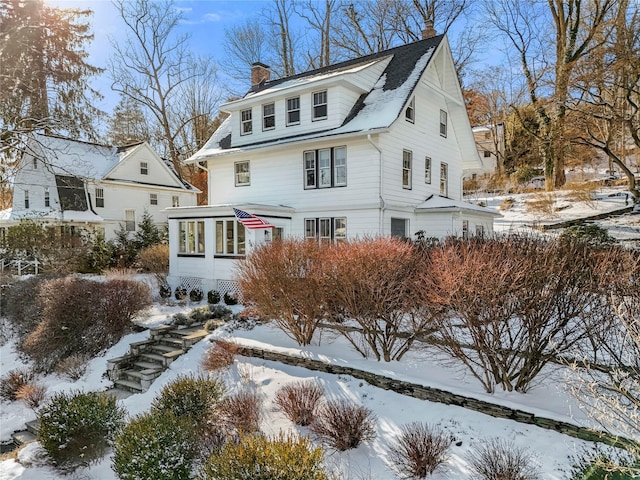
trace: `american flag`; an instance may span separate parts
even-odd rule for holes
[[[233,209],[236,217],[239,222],[243,224],[246,228],[251,229],[256,229],[275,228],[275,226],[254,215],[248,213],[242,210],[234,208]]]

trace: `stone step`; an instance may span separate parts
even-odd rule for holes
[[[162,369],[162,368],[158,363],[154,362],[146,361],[142,360],[138,360],[133,363],[132,366],[133,367],[143,370],[148,369],[155,369],[157,368]]]
[[[139,358],[146,362],[152,363],[150,362],[152,362],[156,364],[157,365],[163,365],[165,361],[165,359],[161,354],[150,352],[140,353]]]
[[[181,348],[182,348],[183,344],[183,342],[182,338],[166,337],[162,337],[158,338],[158,343]]]
[[[16,445],[20,446],[37,440],[37,436],[31,432],[27,430],[22,431],[14,432],[11,437]]]
[[[37,420],[32,420],[34,421],[29,421],[25,423],[26,427],[26,430],[33,434],[37,436],[38,432],[40,428],[40,422]]]
[[[159,344],[156,344],[151,347],[151,351],[164,353],[171,353],[179,350],[181,355],[184,351],[180,348],[180,349],[175,348],[175,346],[171,346]]]
[[[174,335],[185,336],[190,335],[194,333],[199,331],[203,331],[205,332],[207,331],[203,329],[201,325],[196,325],[198,326],[195,326],[184,328],[170,330],[168,333]]]
[[[137,381],[147,380],[155,378],[161,374],[163,370],[162,368],[152,368],[154,369],[134,370],[125,370],[121,372],[124,377],[128,377],[134,381],[139,380]]]
[[[140,383],[129,380],[123,379],[119,379],[114,381],[114,385],[118,388],[136,393],[142,392],[144,390]]]

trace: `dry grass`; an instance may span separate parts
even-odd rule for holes
[[[555,209],[555,195],[546,193],[541,193],[532,195],[532,198],[525,203],[526,211],[538,218],[551,218],[557,216]]]
[[[597,182],[576,182],[574,183],[570,183],[566,185],[566,189],[569,190],[569,199],[578,202],[586,203],[590,208],[595,208],[596,204],[596,194],[598,186]]]

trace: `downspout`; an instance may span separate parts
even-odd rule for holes
[[[383,194],[383,173],[382,154],[382,150],[372,141],[371,134],[367,134],[367,139],[370,144],[378,151],[379,159],[379,196],[380,200],[379,219],[379,235],[383,235],[384,219],[385,202]]]

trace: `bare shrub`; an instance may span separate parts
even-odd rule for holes
[[[49,278],[40,275],[13,282],[9,288],[3,289],[3,299],[4,307],[2,311],[4,315],[8,318],[14,328],[14,332],[18,335],[19,341],[23,341],[36,327],[41,320],[42,310],[40,303],[38,301],[38,296],[40,288]]]
[[[319,408],[310,428],[312,433],[319,437],[322,441],[335,450],[342,451],[358,447],[361,443],[373,440],[376,434],[375,417],[371,410],[363,406],[357,405],[346,400],[328,401]]]
[[[324,299],[324,279],[322,255],[323,248],[317,242],[292,239],[274,242],[252,251],[238,267],[238,276],[244,304],[256,306],[264,316],[274,319],[278,326],[289,336],[301,345],[310,344],[319,323],[325,316]]]
[[[599,345],[599,354],[595,360],[584,355],[579,357],[571,365],[572,371],[567,377],[571,392],[580,402],[587,414],[602,426],[605,431],[614,432],[620,436],[619,444],[635,458],[640,458],[640,445],[636,442],[623,439],[637,439],[640,435],[640,395],[638,377],[640,370],[640,257],[636,251],[613,247],[606,256],[606,260],[612,260],[616,265],[605,268],[609,275],[601,275],[602,284],[608,308],[603,316],[603,322],[612,324],[610,328],[593,331],[593,342]],[[633,477],[640,475],[640,465],[636,464],[632,466],[620,466]],[[606,264],[601,260],[600,265]]]
[[[47,387],[38,383],[32,383],[30,384],[26,384],[19,388],[16,394],[16,399],[23,401],[28,408],[35,410],[41,405],[46,398],[47,394]]]
[[[157,244],[145,248],[140,251],[138,255],[138,262],[143,272],[158,274],[167,274],[169,267],[169,244]]]
[[[0,398],[11,401],[15,401],[17,398],[17,394],[22,387],[29,384],[33,377],[33,373],[25,369],[17,369],[9,372],[0,379]]]
[[[57,364],[55,369],[57,373],[73,381],[79,380],[85,373],[87,369],[89,357],[80,353],[71,355],[63,359]]]
[[[203,358],[201,363],[204,369],[213,372],[227,367],[233,364],[235,358],[239,351],[239,347],[236,343],[220,340],[214,340],[213,344],[207,351]]]
[[[412,479],[417,478],[424,478],[432,474],[447,461],[449,448],[452,443],[452,438],[439,428],[425,423],[414,422],[403,427],[399,438],[390,450],[390,458],[397,472],[404,478]]]
[[[115,343],[132,328],[132,318],[140,311],[150,305],[151,297],[148,287],[141,283],[129,280],[115,279],[102,282],[70,277],[48,281],[40,287],[38,299],[42,307],[42,320],[21,345],[22,350],[34,359],[39,369],[49,372],[64,358],[77,353],[94,356]]]
[[[363,357],[372,352],[376,359],[385,361],[398,360],[411,348],[416,338],[432,331],[433,325],[430,310],[424,309],[421,279],[423,265],[422,258],[409,243],[393,238],[366,239],[338,244],[327,252],[327,309],[333,319],[341,320],[333,325]],[[359,328],[353,330],[351,321]]]
[[[428,251],[429,266],[423,278],[424,296],[449,314],[435,317],[437,321],[436,347],[463,363],[488,392],[494,392],[496,384],[508,391],[526,391],[544,366],[555,357],[588,347],[593,332],[607,327],[601,316],[606,303],[599,288],[599,262],[608,262],[587,245],[574,242],[547,241],[530,237],[512,237],[491,239],[451,240]]]
[[[262,399],[258,393],[245,389],[227,397],[223,398],[218,407],[218,417],[221,424],[229,434],[250,434],[260,431],[260,423],[263,417],[262,406]]]
[[[315,382],[309,382],[299,381],[283,386],[276,394],[274,400],[276,404],[293,423],[302,426],[306,426],[312,423],[315,410],[324,393],[322,387]]]
[[[535,480],[540,478],[534,465],[533,457],[527,450],[516,447],[511,443],[496,438],[492,438],[484,441],[475,448],[468,456],[468,461],[471,471],[475,474],[474,478],[481,480]]]

